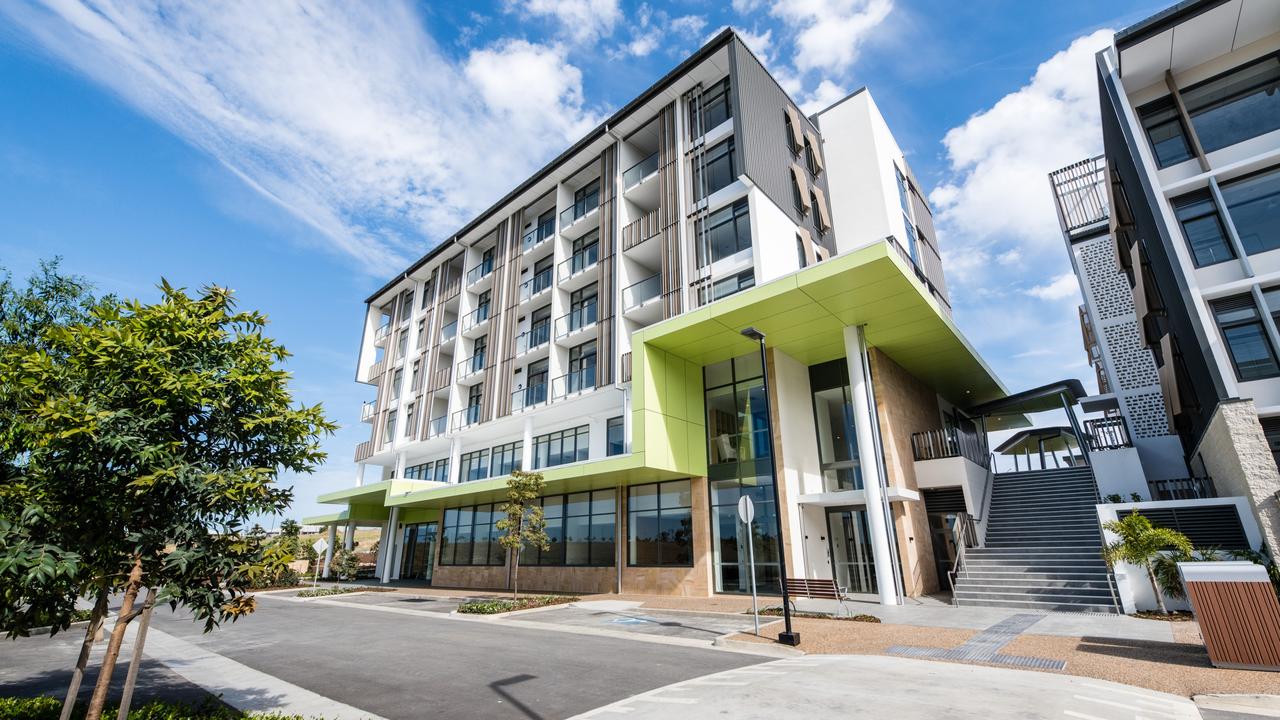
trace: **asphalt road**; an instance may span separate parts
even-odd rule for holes
[[[727,652],[432,617],[389,613],[331,604],[293,602],[263,598],[253,615],[207,634],[185,615],[158,608],[153,620],[154,627],[249,667],[384,718],[565,718],[675,682],[763,662],[766,658]],[[65,687],[65,679],[52,672],[30,674],[28,668],[38,666],[53,670],[73,664],[79,637],[11,640],[0,646],[0,692],[15,692],[32,685],[39,675],[46,686]],[[188,692],[192,688],[167,670],[148,661],[141,675],[143,681]],[[126,665],[121,663],[116,674],[123,678]]]

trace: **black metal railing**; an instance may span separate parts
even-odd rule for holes
[[[1121,416],[1087,419],[1084,421],[1087,444],[1090,452],[1126,448],[1133,446],[1125,418]]]
[[[1155,480],[1148,480],[1148,487],[1153,500],[1175,500],[1213,498],[1217,497],[1216,489],[1211,477],[1192,477],[1186,478]]]
[[[983,440],[976,432],[953,427],[913,433],[911,440],[914,460],[921,461],[957,457],[963,457],[984,468],[989,468],[990,457]]]

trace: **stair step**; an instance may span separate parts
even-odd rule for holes
[[[956,578],[956,589],[973,590],[980,588],[1007,588],[1013,590],[1025,590],[1101,590],[1110,595],[1110,584],[1104,576],[1100,579],[1087,580],[1070,578],[1066,579],[1040,579],[1025,575],[1003,578],[977,577],[963,573]]]
[[[1037,610],[1048,612],[1081,612],[1105,614],[1117,614],[1114,606],[1109,603],[1105,604],[1081,603],[1066,603],[1014,600],[981,600],[961,599],[957,598],[956,604],[961,606],[998,607]]]
[[[957,586],[952,595],[958,599],[1051,601],[1062,603],[1082,602],[1097,603],[1109,601],[1111,597],[1110,590],[1054,589],[1050,588],[1038,589],[1025,589],[1005,588],[996,586],[973,589]]]
[[[1089,572],[1085,571],[1040,572],[1009,568],[999,570],[987,568],[976,568],[968,567],[961,570],[958,576],[966,579],[994,581],[1004,580],[1021,579],[1038,582],[1047,582],[1071,580],[1085,582],[1101,581],[1107,583],[1107,574],[1102,570]]]

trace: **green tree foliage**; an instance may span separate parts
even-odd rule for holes
[[[505,516],[495,525],[503,533],[499,540],[500,544],[507,549],[513,557],[512,584],[513,598],[518,598],[518,579],[520,552],[526,546],[547,550],[549,546],[549,539],[545,531],[546,523],[539,500],[544,490],[545,484],[543,474],[535,472],[517,471],[511,473],[507,481],[507,502],[500,507]]]
[[[358,574],[360,561],[359,557],[355,551],[344,548],[340,548],[334,553],[331,571],[341,580],[353,580],[357,578]]]
[[[285,537],[299,538],[301,531],[301,525],[296,521],[292,519],[286,519],[281,522],[280,529],[280,534]]]
[[[1135,512],[1119,520],[1111,520],[1104,524],[1104,528],[1118,536],[1116,541],[1103,548],[1103,557],[1112,568],[1118,562],[1125,562],[1142,567],[1146,572],[1161,613],[1168,614],[1157,580],[1153,562],[1162,551],[1168,550],[1176,554],[1191,555],[1193,549],[1191,541],[1182,533],[1173,530],[1153,526],[1149,519]]]
[[[78,316],[45,326],[35,339],[0,347],[0,454],[15,481],[0,507],[0,574],[23,579],[18,589],[4,592],[0,616],[9,635],[24,633],[34,604],[47,615],[67,612],[86,591],[123,591],[123,602],[89,711],[91,719],[99,716],[125,627],[137,615],[134,602],[141,587],[159,587],[159,601],[190,609],[209,631],[219,623],[253,611],[253,599],[245,592],[257,578],[278,571],[289,559],[280,547],[245,529],[251,517],[280,512],[289,506],[292,492],[275,482],[282,471],[309,473],[324,460],[318,440],[335,429],[318,406],[297,406],[288,389],[289,374],[278,366],[290,355],[264,333],[265,316],[237,310],[230,290],[209,286],[194,297],[164,282],[157,304],[109,299],[92,303]]]

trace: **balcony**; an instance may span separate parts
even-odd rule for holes
[[[597,192],[586,196],[564,210],[560,215],[560,234],[569,239],[575,239],[584,235],[599,224],[599,213],[597,212],[599,204],[599,193]]]
[[[516,337],[516,355],[519,356],[548,344],[550,339],[550,321],[544,321],[534,325],[527,331]]]
[[[445,302],[457,297],[460,293],[461,289],[461,277],[454,277],[445,281],[441,292],[441,299]]]
[[[387,359],[385,358],[372,364],[369,369],[368,376],[370,383],[377,383],[380,377],[385,373],[387,364]]]
[[[492,257],[489,257],[467,271],[466,278],[468,287],[474,285],[482,279],[487,277],[492,273],[494,265]]]
[[[485,364],[485,353],[481,352],[473,355],[457,363],[458,370],[457,375],[458,380],[462,381],[482,372]]]
[[[385,342],[390,335],[391,331],[391,322],[382,323],[375,331],[374,336],[374,343],[379,345]]]
[[[914,461],[921,461],[959,457],[963,457],[983,468],[990,468],[990,459],[984,439],[975,431],[961,429],[953,427],[914,433],[911,438]]]
[[[521,243],[521,252],[527,252],[539,246],[554,235],[554,221],[550,221],[531,229],[522,236]]]
[[[620,362],[621,367],[619,380],[621,382],[630,382],[632,379],[632,352],[626,352],[621,355]]]
[[[461,410],[455,411],[452,415],[452,427],[455,432],[479,423],[481,413],[481,409],[480,405],[471,405]]]
[[[539,295],[549,289],[552,285],[553,274],[552,269],[548,267],[520,285],[519,294],[520,302],[525,302]]]
[[[559,399],[596,389],[596,367],[592,365],[556,378],[552,382],[552,399]]]
[[[1207,477],[1193,477],[1177,479],[1153,480],[1147,481],[1152,500],[1179,500],[1213,498],[1217,497],[1216,489],[1211,478]]]
[[[1120,416],[1089,419],[1085,420],[1084,427],[1088,449],[1092,452],[1114,450],[1133,447],[1125,418]]]
[[[574,289],[564,287],[571,278],[577,277],[597,264],[599,253],[599,245],[597,241],[559,264],[557,272],[559,285],[564,289]]]
[[[454,320],[441,327],[440,343],[443,344],[452,340],[456,337],[458,329],[458,322]]]
[[[438,437],[444,434],[447,428],[447,417],[441,416],[428,421],[425,430],[425,435],[426,439]]]
[[[624,192],[639,184],[652,175],[656,173],[659,167],[659,155],[656,151],[637,163],[623,173],[623,182]]]
[[[1092,228],[1109,220],[1109,208],[1106,167],[1104,158],[1100,156],[1075,163],[1050,174],[1050,181],[1054,192],[1060,223],[1070,236],[1080,231]]]
[[[657,210],[653,210],[625,226],[622,231],[622,248],[624,252],[639,246],[647,240],[660,234],[659,214]]]
[[[362,404],[361,415],[361,421],[364,422],[369,423],[373,422],[376,412],[375,413],[376,404],[371,401],[367,401]]]
[[[511,412],[517,412],[546,403],[548,398],[546,382],[541,382],[512,392]]]
[[[360,443],[356,446],[355,453],[355,462],[359,463],[364,461],[373,455],[373,443],[371,439]]]
[[[569,337],[594,326],[597,320],[597,302],[592,302],[561,317],[556,320],[556,339],[560,340]]]
[[[477,307],[475,310],[463,316],[462,321],[462,331],[464,335],[468,335],[472,331],[484,325],[490,319],[490,304],[486,303]]]
[[[660,273],[656,273],[623,289],[622,294],[622,302],[623,312],[634,319],[646,324],[662,317],[658,303],[652,302],[660,297],[662,288],[662,279]]]
[[[432,373],[430,383],[428,389],[429,392],[435,392],[447,388],[451,382],[451,365],[446,365]]]

